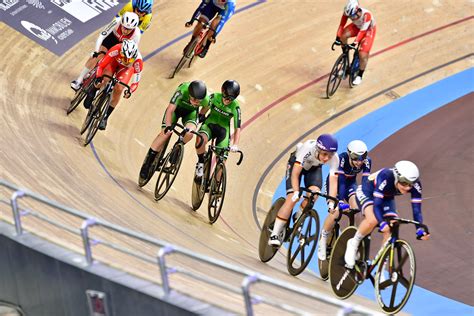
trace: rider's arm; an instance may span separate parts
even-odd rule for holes
[[[165,122],[166,126],[171,126],[172,119],[172,115],[176,109],[177,108],[176,104],[170,103],[167,108],[166,111]]]
[[[422,195],[422,191],[421,182],[417,181],[418,182],[415,182],[410,192],[411,194],[411,200],[413,215],[414,220],[423,223],[422,210],[421,212]],[[418,225],[417,228],[419,228]]]
[[[141,58],[139,58],[133,63],[134,75],[134,80],[130,87],[131,93],[133,93],[138,87],[139,82],[141,77],[141,73],[143,69],[143,62]]]
[[[337,37],[339,37],[339,39],[342,35],[343,30],[346,23],[348,19],[348,18],[344,13],[341,18],[341,19],[337,32]]]
[[[220,21],[217,27],[216,28],[215,34],[213,36],[214,38],[219,34],[223,27],[226,22],[230,19],[233,14],[235,10],[235,2],[230,2],[228,1],[225,5],[225,10],[223,14],[221,15],[220,16]]]
[[[328,163],[330,168],[329,175],[329,187],[330,189],[328,193],[331,196],[335,197],[337,196],[338,188],[338,175],[337,173],[339,169],[339,158],[337,153],[335,153],[333,157],[330,159]],[[333,209],[335,207],[334,202],[335,201],[329,200],[328,203],[329,208]]]
[[[387,181],[383,172],[379,172],[376,177],[376,180],[373,182],[376,184],[374,190],[373,195],[373,199],[374,203],[373,208],[374,214],[379,224],[383,222],[383,211],[384,193],[384,189],[387,185]]]
[[[233,145],[238,145],[240,139],[240,135],[241,129],[240,127],[234,130],[233,141]]]
[[[133,12],[133,6],[132,1],[130,1],[125,5],[124,6],[117,14],[116,17],[120,17],[126,12]]]
[[[134,33],[132,37],[130,38],[138,45],[141,39],[141,34],[142,34],[139,28],[137,26],[134,31]]]
[[[152,13],[148,13],[150,14],[145,15],[141,21],[139,25],[140,32],[142,33],[148,29],[150,27],[152,18]]]
[[[104,28],[99,35],[98,40],[97,38],[94,50],[95,52],[99,52],[100,48],[102,45],[103,41],[109,34],[113,32],[113,31],[117,26],[120,22],[120,18],[116,18]]]
[[[107,53],[103,59],[99,62],[98,67],[96,73],[96,77],[98,78],[102,77],[103,73],[103,70],[114,60],[118,53],[117,48],[111,48]]]
[[[200,13],[206,6],[208,2],[209,1],[203,0],[202,1],[201,3],[195,11],[192,16],[191,21],[196,20],[197,20],[201,13]]]
[[[366,184],[366,183],[371,172],[371,167],[372,163],[370,158],[368,157],[367,157],[364,162],[362,173],[362,177],[361,182],[362,185]]]
[[[356,38],[354,42],[359,43],[364,38],[369,27],[371,23],[372,18],[370,12],[365,12],[363,19],[364,19],[364,23],[358,33]]]

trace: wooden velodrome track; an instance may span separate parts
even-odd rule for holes
[[[329,286],[307,271],[297,278],[290,277],[286,270],[286,251],[278,255],[268,264],[260,263],[257,252],[259,231],[252,212],[252,200],[257,181],[270,162],[300,135],[332,115],[399,82],[457,58],[472,53],[472,2],[456,0],[444,1],[362,1],[362,5],[374,13],[378,28],[372,54],[380,52],[371,59],[362,86],[350,90],[344,82],[332,100],[325,100],[326,79],[314,80],[328,73],[339,53],[330,51],[345,1],[286,1],[276,0],[262,3],[235,15],[226,26],[205,60],[199,60],[191,70],[184,70],[173,80],[167,79],[188,39],[181,40],[147,59],[138,92],[129,100],[123,100],[112,116],[106,131],[98,134],[93,142],[95,151],[82,147],[78,130],[86,111],[81,108],[66,118],[65,110],[72,95],[69,83],[79,72],[98,35],[92,34],[59,58],[4,24],[0,25],[3,40],[0,47],[5,54],[0,63],[1,110],[0,177],[100,218],[188,248],[307,288],[330,293]],[[237,168],[235,157],[230,157],[228,164],[229,179],[223,213],[217,223],[211,226],[207,221],[206,202],[196,214],[190,210],[191,184],[196,158],[193,146],[188,146],[180,173],[168,195],[157,204],[153,199],[154,179],[141,191],[136,184],[138,172],[149,145],[158,131],[163,113],[174,90],[181,81],[203,79],[212,91],[217,91],[225,79],[237,79],[241,85],[241,104],[244,125],[240,145],[245,154],[244,163]],[[140,47],[143,57],[186,32],[184,24],[197,5],[197,1],[155,1],[155,14],[152,26],[143,36]],[[211,287],[203,288],[201,284],[177,274],[170,279],[173,288],[242,313],[242,298]],[[465,58],[396,88],[395,94],[401,96],[472,66],[472,59]],[[313,138],[322,132],[333,132],[393,100],[382,93],[355,110],[350,111],[314,132]],[[159,279],[156,267],[142,264],[99,246],[94,251],[95,257],[151,279]],[[286,154],[273,168],[262,185],[256,201],[258,219],[262,221],[271,201],[274,190],[281,180],[285,169]],[[27,217],[24,225],[57,242],[80,251],[80,239],[49,227]],[[173,255],[169,260],[218,277],[238,287],[241,279]],[[107,239],[119,242],[154,256],[157,250],[110,234]],[[77,225],[77,221],[45,208],[42,213],[69,224]],[[352,301],[376,308],[376,303],[355,296]],[[315,312],[319,306],[300,299],[301,305]],[[8,219],[10,215],[7,208],[2,207],[0,217]],[[274,290],[256,284],[253,292]],[[238,8],[254,2],[238,0]],[[257,305],[256,312],[270,312]],[[333,309],[325,308],[319,313],[330,313]],[[291,294],[274,292],[284,298]],[[106,234],[98,229],[97,237]]]

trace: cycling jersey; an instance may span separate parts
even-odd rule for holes
[[[359,18],[355,19],[351,19],[353,24],[357,27],[359,31],[357,35],[356,42],[360,42],[365,36],[368,30],[375,27],[375,20],[372,14],[369,10],[361,8],[360,10],[362,11]],[[340,24],[337,32],[337,36],[341,38],[343,31],[344,27],[349,17],[343,14],[341,18]]]
[[[393,169],[388,168],[384,168],[368,176],[368,181],[367,181],[357,188],[357,197],[358,203],[362,210],[369,205],[373,205],[374,210],[374,214],[380,224],[385,216],[398,216],[394,202],[395,195],[402,195],[397,189]],[[422,188],[421,183],[418,179],[410,190],[413,215],[414,220],[423,223],[421,208],[422,196]]]
[[[142,18],[139,14],[139,26],[138,26],[142,34],[145,30],[147,30],[151,24],[152,17],[152,13],[150,12],[151,13],[144,15]],[[126,12],[134,12],[133,8],[132,1],[131,1],[125,5],[119,12],[116,16],[116,17],[120,17]]]
[[[316,156],[317,155],[316,140],[309,140],[303,143],[299,143],[296,147],[296,152],[295,154],[296,158],[296,162],[302,165],[303,169],[308,170],[312,167],[322,166],[324,163],[318,160]],[[335,175],[338,169],[339,159],[338,154],[334,153],[333,157],[326,163],[329,165],[331,175]]]
[[[130,39],[134,41],[138,44],[141,38],[141,32],[137,26],[130,34],[126,35],[122,34],[121,19],[117,17],[106,27],[103,30],[100,34],[96,42],[95,52],[99,52],[100,48],[102,45],[109,49],[113,46],[121,42],[125,39]],[[105,45],[105,42],[111,43],[113,45]]]
[[[193,15],[193,19],[198,19],[201,15],[208,21],[212,20],[217,14],[221,18],[219,23],[216,28],[214,36],[215,37],[219,34],[226,22],[230,19],[233,14],[235,10],[236,0],[203,0],[199,6],[196,10]]]
[[[134,75],[133,83],[130,86],[132,94],[137,88],[140,80],[140,76],[143,69],[143,62],[141,54],[139,52],[136,59],[132,64],[128,65],[123,65],[121,60],[120,53],[122,44],[117,44],[110,49],[105,56],[99,63],[96,73],[96,78],[102,77],[104,70],[108,70],[111,73],[115,75],[118,79],[126,84],[128,84]]]

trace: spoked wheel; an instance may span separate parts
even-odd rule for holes
[[[341,54],[336,61],[332,69],[328,80],[326,92],[327,92],[327,98],[329,98],[334,95],[334,94],[337,90],[344,76],[344,73],[347,66],[346,63],[346,56],[343,54]]]
[[[334,245],[329,263],[329,281],[335,295],[341,299],[345,299],[351,296],[357,288],[359,283],[356,274],[356,267],[349,269],[345,267],[345,261],[344,257],[348,240],[354,236],[357,230],[353,225],[344,230],[336,241]],[[358,256],[363,260],[364,256],[364,243],[361,241],[358,252]],[[361,261],[356,260],[356,265]]]
[[[350,71],[349,80],[349,84],[351,88],[354,87],[353,82],[357,75],[358,75],[359,71],[360,60],[357,51],[354,54],[353,60],[351,64]]]
[[[325,281],[329,278],[329,263],[331,255],[331,252],[333,248],[335,242],[337,238],[337,236],[334,231],[334,230],[329,233],[328,239],[327,237],[326,254],[326,260],[321,261],[318,257],[318,265],[320,273],[321,278]]]
[[[170,78],[174,78],[175,75],[179,73],[179,72],[183,67],[186,63],[188,61],[190,61],[189,66],[190,68],[191,64],[191,60],[194,56],[194,50],[198,42],[198,38],[196,38],[188,48],[187,50],[183,52],[183,55],[176,67],[173,73],[170,77]]]
[[[98,130],[100,122],[104,119],[108,109],[110,105],[110,100],[111,96],[108,94],[102,94],[99,100],[98,99],[97,107],[92,116],[92,119],[89,125],[89,128],[86,134],[83,145],[86,146],[90,143],[96,134]],[[91,106],[94,107],[94,105]]]
[[[261,230],[259,242],[259,257],[262,262],[267,262],[272,259],[277,252],[279,248],[268,245],[268,242],[273,229],[274,223],[278,212],[285,201],[285,198],[281,197],[275,201],[272,206],[270,210],[267,214]]]
[[[209,222],[212,224],[216,222],[219,216],[223,206],[226,188],[226,169],[224,163],[219,163],[214,170],[213,175],[211,179],[209,192],[208,213]]]
[[[294,225],[290,240],[290,244],[288,249],[287,262],[287,267],[290,274],[295,276],[303,272],[311,260],[316,248],[320,227],[319,217],[316,211],[310,210],[309,212],[305,212],[302,214]]]
[[[155,200],[159,200],[164,197],[171,187],[177,175],[181,165],[184,153],[184,145],[178,142],[172,149],[170,153],[166,157],[161,167],[156,184],[155,189]]]
[[[396,314],[404,307],[409,298],[414,285],[416,273],[416,265],[414,252],[409,244],[403,240],[397,240],[393,246],[393,255],[392,252],[392,246],[387,247],[384,251],[381,257],[381,264],[379,264],[375,278],[375,292],[377,300],[384,312],[391,314]]]
[[[204,198],[204,196],[207,190],[209,178],[211,159],[206,159],[205,163],[204,164],[203,177],[199,178],[198,179],[195,175],[194,177],[192,191],[192,207],[195,212],[201,205]]]

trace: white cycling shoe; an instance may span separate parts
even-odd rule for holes
[[[74,80],[72,81],[71,81],[70,85],[72,89],[76,91],[80,89],[81,85],[81,83],[77,82],[79,81]]]
[[[357,253],[358,248],[359,247],[355,245],[355,241],[354,238],[352,238],[348,240],[345,254],[344,259],[345,259],[346,267],[347,267],[351,269],[354,267]]]
[[[362,81],[362,77],[358,76],[353,80],[353,85],[356,85],[354,86],[360,85]]]
[[[203,175],[203,168],[204,164],[202,163],[197,163],[196,166],[195,175],[198,177],[202,177]]]
[[[319,242],[318,247],[318,251],[317,256],[318,254],[318,259],[321,261],[325,261],[327,258],[327,240],[320,239]]]

